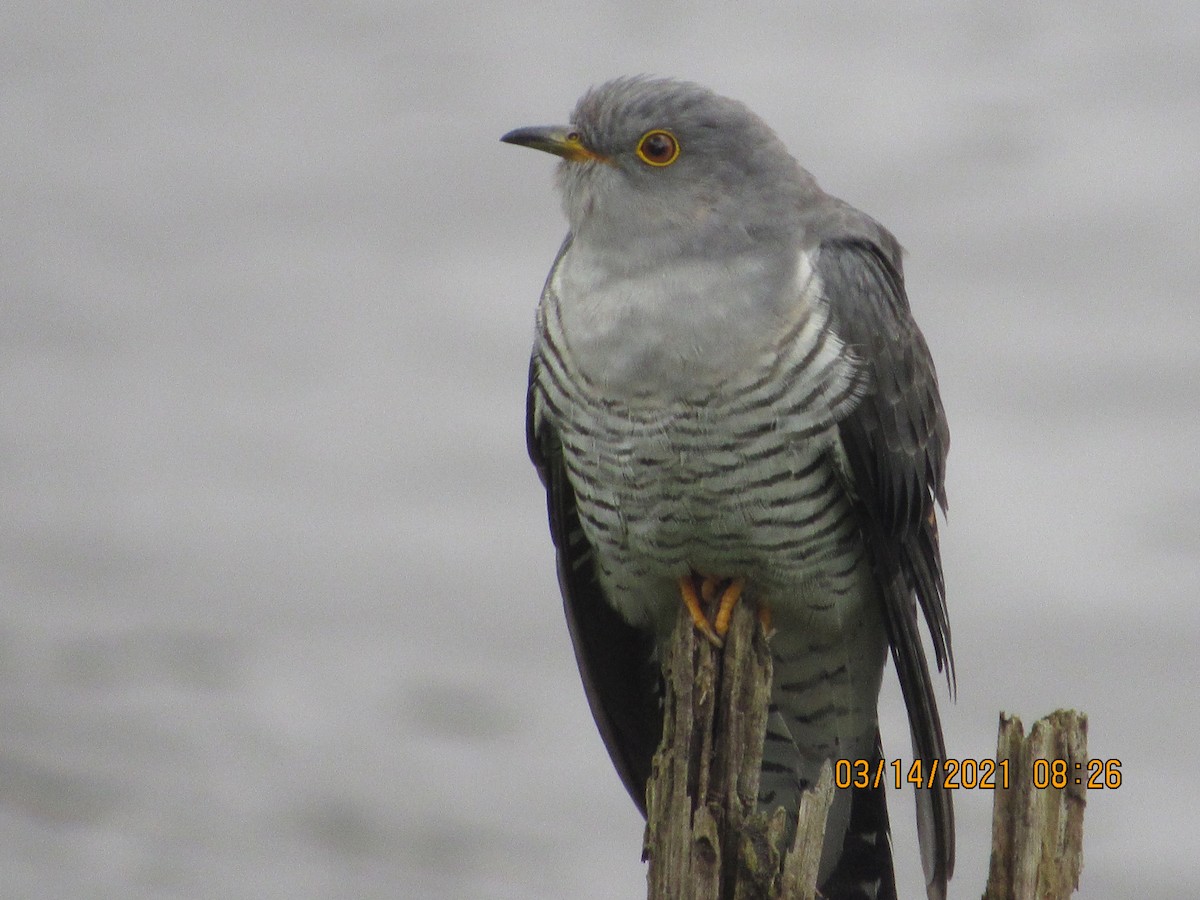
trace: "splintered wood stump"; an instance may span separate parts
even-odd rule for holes
[[[788,829],[783,808],[768,813],[755,811],[771,687],[771,659],[766,638],[751,605],[744,602],[736,607],[723,650],[714,647],[696,631],[687,613],[682,608],[664,667],[666,686],[663,739],[656,754],[647,791],[648,819],[642,857],[648,861],[649,900],[767,900],[814,897],[816,876],[832,792],[832,769],[827,765],[817,788],[803,799],[795,840],[790,851],[783,848]]]
[[[1087,716],[1074,711],[1060,710],[1037,722],[1026,739],[1020,719],[1001,713],[996,761],[1008,761],[1007,787],[998,779],[993,816],[992,852],[984,900],[1066,900],[1077,889],[1082,865],[1083,820],[1089,771],[1086,744]]]

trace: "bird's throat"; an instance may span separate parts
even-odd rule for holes
[[[564,256],[551,281],[547,299],[554,305],[574,363],[586,377],[617,399],[685,400],[707,395],[723,383],[759,365],[772,349],[772,338],[804,297],[796,288],[795,267],[770,263],[764,256],[743,253],[725,259],[684,256],[660,262],[653,271],[630,270],[622,260],[574,244]]]

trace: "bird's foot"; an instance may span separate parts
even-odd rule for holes
[[[717,648],[723,647],[723,638],[728,631],[733,611],[741,598],[745,585],[744,578],[721,578],[689,574],[681,578],[679,584],[681,596],[696,628]],[[759,611],[759,617],[765,628],[769,628],[770,614],[762,607]],[[716,604],[716,613],[710,623],[704,607]]]

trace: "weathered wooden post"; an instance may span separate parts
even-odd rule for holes
[[[1083,816],[1086,803],[1087,782],[1091,774],[1086,749],[1087,716],[1074,711],[1060,710],[1035,723],[1027,739],[1019,719],[1000,713],[996,763],[1007,761],[1007,785],[997,784],[993,813],[992,852],[984,900],[1066,900],[1077,889],[1082,865]]]
[[[782,808],[771,814],[755,812],[771,684],[771,661],[767,640],[751,606],[744,603],[736,607],[723,650],[714,647],[696,631],[685,611],[680,615],[664,669],[666,692],[663,741],[655,757],[647,794],[648,816],[643,856],[649,862],[648,883],[650,900],[760,900],[813,897],[826,819],[832,796],[832,770],[827,767],[816,790],[804,798],[792,851],[782,852],[787,826]]]

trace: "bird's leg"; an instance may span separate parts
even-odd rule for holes
[[[771,609],[765,604],[760,602],[757,606],[757,615],[765,635],[769,638],[774,635],[773,628],[773,623]]]
[[[722,592],[716,614],[713,621],[713,628],[718,635],[723,638],[728,631],[733,611],[741,597],[745,586],[745,580],[741,578],[736,578],[729,581]]]
[[[716,647],[722,647],[724,637],[729,629],[733,611],[743,594],[746,580],[740,577],[731,579],[700,575],[693,573],[680,578],[679,585],[681,596],[696,628]],[[771,617],[768,607],[759,606],[758,617],[766,633],[770,633]],[[705,610],[716,606],[716,611],[711,623]]]
[[[692,574],[682,576],[679,580],[679,587],[682,599],[698,631],[715,646],[719,648],[723,646],[723,640],[714,630],[707,617],[701,604],[700,596],[697,591],[696,583]],[[705,578],[701,587],[701,592],[712,591],[705,584],[709,579]]]

